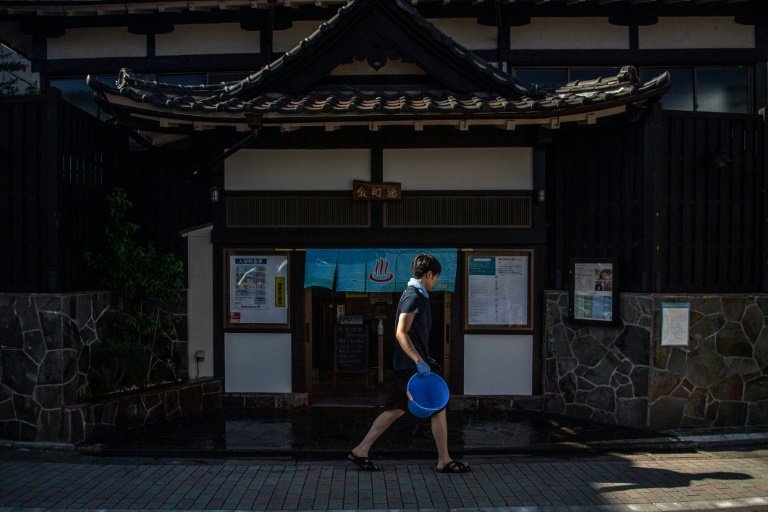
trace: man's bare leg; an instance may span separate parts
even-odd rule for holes
[[[359,445],[352,449],[352,454],[356,457],[368,457],[370,449],[375,442],[394,422],[405,414],[405,411],[398,409],[384,411],[375,419],[366,435]]]
[[[447,411],[443,410],[431,417],[431,425],[433,437],[435,441],[438,454],[438,461],[437,468],[440,469],[452,460],[448,450],[448,438],[446,412]]]

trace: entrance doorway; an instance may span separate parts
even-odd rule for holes
[[[314,286],[305,297],[312,302],[306,305],[311,314],[311,358],[306,358],[311,367],[307,372],[311,377],[310,402],[317,406],[380,406],[383,402],[383,383],[388,382],[392,369],[393,345],[395,341],[396,314],[400,293],[355,293],[338,292]],[[432,319],[432,328],[430,336],[430,356],[446,369],[450,355],[446,347],[446,318],[450,318],[450,292],[432,292],[430,296]],[[448,381],[449,376],[442,372]]]

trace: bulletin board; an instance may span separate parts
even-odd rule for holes
[[[504,251],[467,251],[464,258],[465,280],[465,330],[518,331],[533,331],[533,249]]]
[[[224,250],[225,300],[225,313],[224,324],[226,328],[271,327],[289,327],[289,258],[287,254],[242,250]]]

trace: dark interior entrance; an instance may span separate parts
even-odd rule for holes
[[[382,381],[386,383],[391,373],[393,345],[395,338],[396,314],[400,293],[366,293],[336,292],[324,288],[312,287],[312,405],[329,405],[376,406],[381,403]],[[430,356],[444,366],[445,357],[444,342],[445,293],[430,293],[432,316],[432,329],[430,339]]]

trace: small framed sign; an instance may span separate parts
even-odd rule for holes
[[[618,323],[619,319],[618,311],[619,301],[618,294],[616,261],[610,258],[600,259],[576,258],[571,260],[569,272],[570,276],[570,296],[569,304],[571,320],[575,323],[600,324],[609,325]]]
[[[401,199],[401,183],[374,183],[358,180],[353,180],[353,197],[355,200],[378,201],[389,201]]]
[[[661,307],[661,315],[662,319],[661,326],[661,346],[687,346],[689,339],[690,303],[680,303],[662,302]]]
[[[224,273],[226,277],[225,286],[226,307],[224,323],[226,328],[271,327],[287,327],[289,322],[289,299],[288,295],[289,285],[289,264],[288,255],[242,250],[224,250]]]
[[[368,332],[367,325],[362,315],[341,316],[336,324],[335,339],[335,348],[334,371],[338,373],[366,373],[368,369]]]

